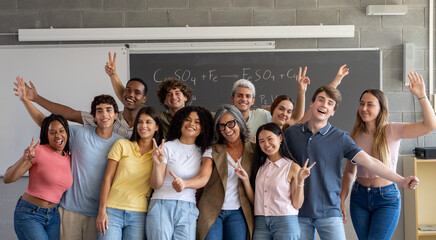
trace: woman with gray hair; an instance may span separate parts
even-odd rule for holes
[[[179,181],[174,181],[173,186],[177,191],[186,188],[192,188],[196,189],[204,187],[202,195],[198,203],[199,214],[197,226],[197,239],[239,239],[243,240],[252,239],[253,227],[253,213],[252,202],[248,199],[253,199],[254,194],[249,181],[250,177],[248,174],[241,181],[238,177],[231,164],[235,166],[243,167],[248,173],[251,173],[251,165],[253,157],[254,148],[254,144],[249,141],[249,131],[242,115],[238,109],[232,105],[222,105],[216,113],[214,118],[215,144],[203,153],[203,165],[198,175],[190,179]]]

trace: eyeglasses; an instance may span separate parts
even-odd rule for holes
[[[221,123],[217,125],[217,129],[221,131],[225,131],[226,127],[228,127],[230,129],[234,128],[236,125],[236,121],[237,123],[236,119],[229,121],[225,123]]]

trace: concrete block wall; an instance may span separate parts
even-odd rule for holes
[[[311,25],[315,24],[334,25],[356,25],[355,38],[337,39],[276,39],[277,48],[289,48],[293,49],[310,48],[354,48],[377,47],[383,49],[383,89],[387,94],[390,104],[390,121],[411,122],[422,119],[419,106],[403,83],[402,74],[402,44],[408,42],[414,43],[415,70],[422,74],[428,81],[428,36],[429,0],[423,0],[0,0],[0,45],[9,45],[30,44],[18,42],[17,32],[19,28],[49,28],[138,27],[212,26],[294,25]],[[408,13],[403,16],[367,16],[365,13],[366,5],[375,5],[393,4],[408,5]],[[424,137],[402,141],[401,154],[411,154],[411,150],[417,146],[436,146],[436,131]],[[394,239],[404,239],[404,228],[401,220]],[[32,42],[31,44],[48,44]],[[68,44],[60,42],[56,44]]]

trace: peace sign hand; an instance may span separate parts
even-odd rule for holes
[[[298,90],[301,91],[306,92],[307,88],[307,85],[310,84],[310,80],[309,77],[306,76],[307,69],[307,65],[306,67],[305,65],[304,70],[302,74],[302,69],[303,68],[299,67],[299,72],[297,81],[298,83]]]
[[[185,187],[185,185],[183,179],[182,179],[175,174],[171,171],[169,171],[169,173],[173,178],[174,176],[174,179],[172,183],[173,188],[177,191],[175,192],[181,192]]]
[[[238,166],[235,165],[229,161],[229,163],[234,169],[236,175],[243,181],[248,180],[248,175],[246,171],[245,171],[241,165],[240,161],[237,161],[238,165]]]
[[[109,59],[108,63],[107,61],[105,67],[105,72],[109,75],[107,76],[112,76],[116,74],[116,53],[115,51],[113,59],[111,58],[111,54],[110,52],[108,53]]]
[[[162,142],[160,146],[157,146],[156,140],[153,137],[153,141],[154,149],[152,155],[153,160],[156,165],[160,165],[164,160],[165,159],[165,155],[163,151],[164,141],[166,140],[162,139]]]
[[[38,148],[40,144],[40,139],[34,146],[34,139],[32,136],[32,140],[29,147],[24,150],[23,156],[26,160],[30,160],[34,158],[35,156],[35,152],[37,148]]]
[[[309,160],[308,157],[303,167],[301,167],[298,173],[298,180],[299,184],[303,182],[310,174],[310,171],[312,167],[317,163],[315,162],[308,167],[307,166]]]

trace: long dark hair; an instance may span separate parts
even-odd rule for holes
[[[257,141],[256,142],[256,153],[253,160],[252,164],[250,182],[254,190],[255,188],[255,182],[257,173],[260,167],[265,164],[267,157],[268,157],[261,149],[258,141]],[[258,140],[259,138],[259,134],[262,130],[266,130],[271,132],[273,133],[277,136],[283,135],[283,134],[280,128],[277,124],[273,123],[268,123],[259,127],[256,133],[256,139]],[[283,136],[282,141],[281,145],[280,143],[279,153],[281,157],[291,160],[295,162],[295,160],[287,146],[286,140]]]
[[[45,118],[42,123],[40,133],[40,144],[43,145],[49,144],[48,135],[49,128],[50,124],[54,121],[59,121],[64,128],[67,134],[67,139],[66,144],[63,150],[64,152],[69,153],[70,153],[69,146],[70,133],[69,128],[68,121],[63,117],[59,115],[51,114],[51,115]]]
[[[163,136],[161,122],[158,111],[152,107],[142,107],[138,112],[135,118],[132,135],[130,139],[130,141],[139,141],[140,139],[137,129],[139,118],[142,114],[145,114],[151,117],[155,122],[158,127],[158,131],[154,133],[153,137],[156,141],[157,144],[160,144]]]
[[[186,118],[188,118],[191,112],[196,112],[198,116],[200,121],[201,131],[199,135],[195,140],[195,145],[201,148],[201,154],[210,146],[213,138],[213,119],[211,113],[206,109],[202,107],[198,106],[187,106],[177,111],[171,121],[167,136],[167,141],[170,141],[181,138],[181,128]]]

